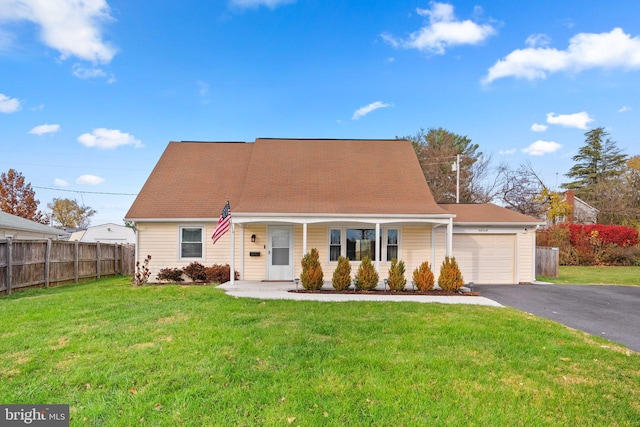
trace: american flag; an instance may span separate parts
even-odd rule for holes
[[[227,202],[223,209],[220,217],[217,223],[216,227],[212,236],[213,244],[215,244],[218,239],[225,233],[229,230],[230,226],[231,218],[230,205],[228,201]]]

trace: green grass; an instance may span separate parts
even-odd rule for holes
[[[307,426],[340,425],[479,425],[522,426],[539,425],[640,425],[640,355],[610,342],[513,309],[463,305],[369,302],[332,303],[236,299],[211,286],[162,286],[130,287],[128,278],[118,278],[52,289],[20,292],[0,299],[0,403],[68,403],[71,407],[71,425],[114,426],[298,425]]]
[[[633,285],[640,286],[640,266],[626,267],[614,267],[604,266],[600,267],[580,266],[560,266],[559,271],[559,277],[555,278],[542,276],[538,276],[536,280],[560,284],[604,284],[627,285]]]

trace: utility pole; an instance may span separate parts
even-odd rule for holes
[[[456,154],[456,162],[452,164],[452,171],[456,171],[456,204],[459,204],[460,190],[460,154]]]

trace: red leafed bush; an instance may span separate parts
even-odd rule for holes
[[[571,242],[575,247],[587,241],[597,244],[613,244],[617,246],[624,247],[634,246],[638,244],[638,230],[630,227],[615,225],[593,224],[588,225],[576,224],[569,224]]]
[[[207,281],[213,283],[225,283],[229,281],[231,277],[230,274],[231,269],[229,264],[222,265],[220,264],[214,264],[213,266],[205,268],[205,272]],[[239,274],[236,270],[235,275],[235,279],[239,279]]]

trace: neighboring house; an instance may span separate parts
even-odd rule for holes
[[[491,204],[471,205],[438,205],[434,200],[410,142],[403,140],[354,140],[258,139],[253,143],[206,142],[170,142],[126,216],[137,228],[137,261],[151,255],[150,267],[152,281],[160,268],[185,266],[194,261],[206,265],[230,263],[244,280],[291,280],[300,276],[302,255],[314,247],[319,250],[325,280],[330,281],[340,255],[349,257],[354,275],[363,256],[370,255],[381,279],[386,278],[392,257],[405,261],[408,281],[419,264],[428,260],[437,278],[444,255],[453,255],[459,261],[465,282],[486,283],[517,283],[534,281],[535,228],[542,224],[539,220]],[[227,199],[231,205],[232,228],[213,245],[210,238]]]
[[[574,190],[567,190],[565,193],[565,201],[571,208],[571,213],[565,218],[560,218],[560,222],[564,222],[580,224],[593,224],[597,223],[597,218],[599,210],[576,196]]]
[[[0,210],[0,239],[6,238],[21,239],[44,239],[63,240],[69,236],[65,231],[4,212]]]
[[[115,244],[113,243],[124,244],[135,244],[136,239],[134,230],[132,228],[111,223],[110,223],[89,227],[86,229],[73,232],[69,238],[70,241],[78,240],[80,242],[97,242]]]

